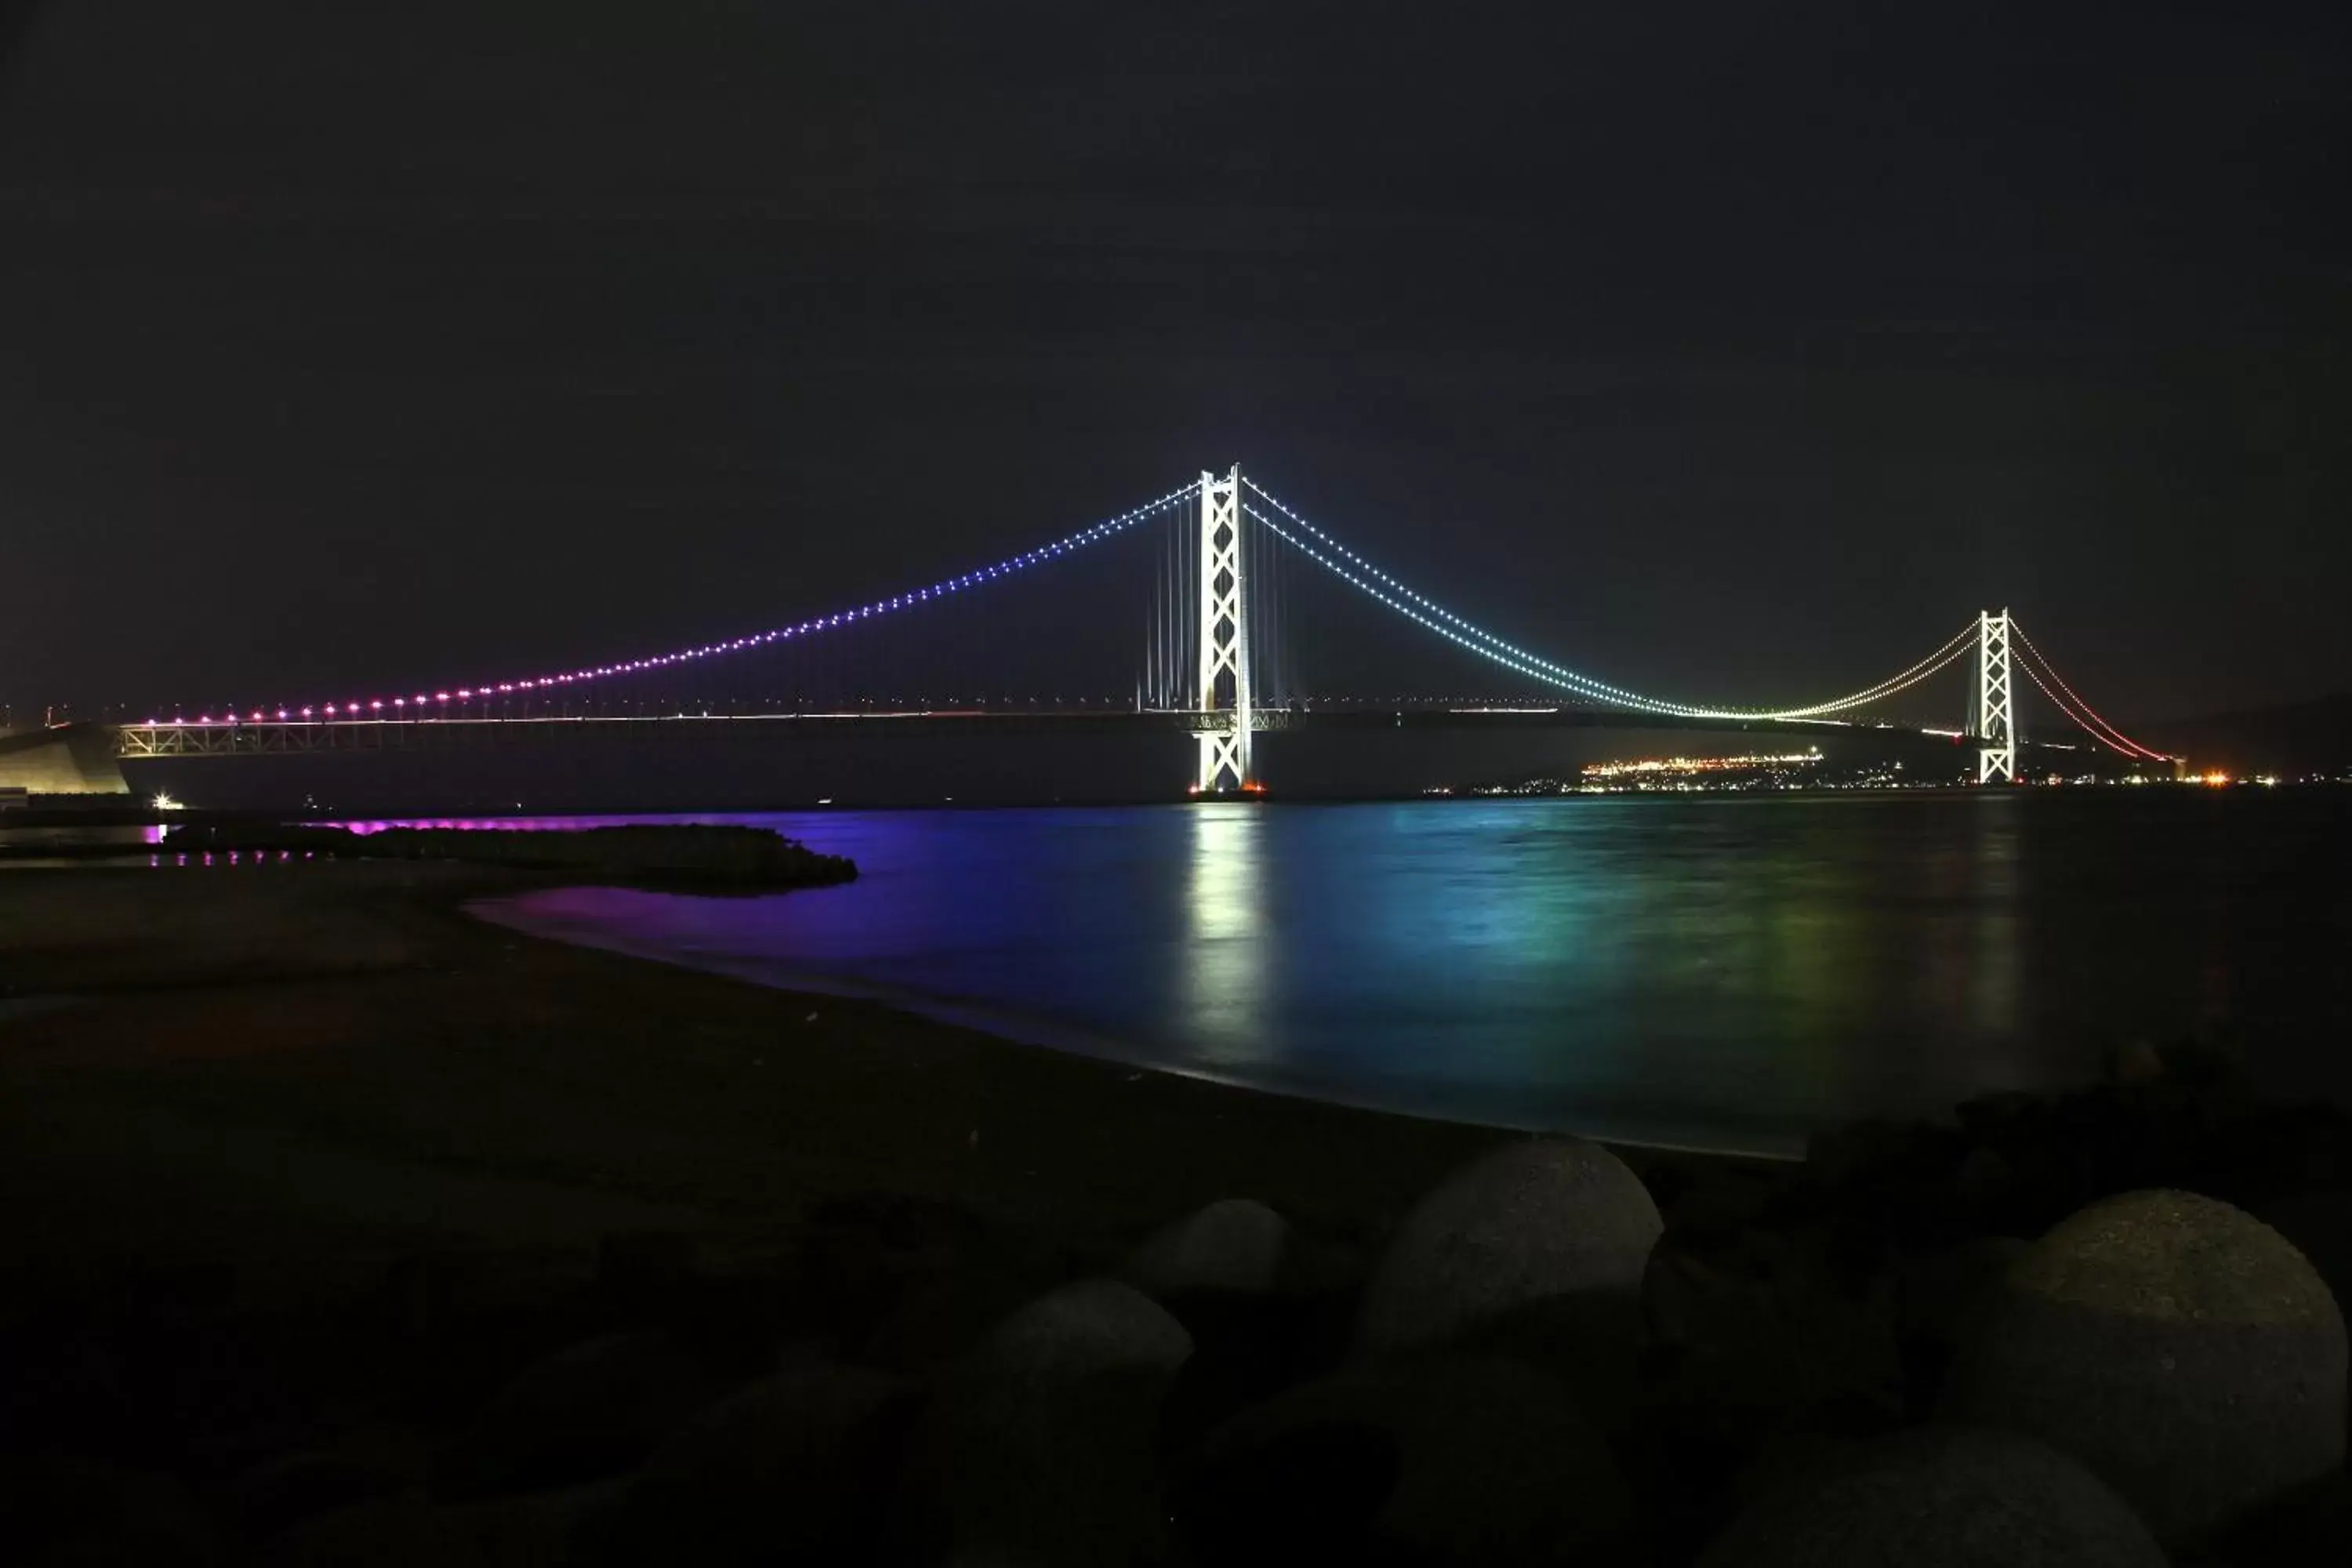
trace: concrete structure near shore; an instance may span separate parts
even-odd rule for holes
[[[0,787],[20,787],[36,799],[44,795],[129,795],[131,792],[117,759],[118,742],[110,727],[95,723],[75,723],[58,726],[0,731]]]

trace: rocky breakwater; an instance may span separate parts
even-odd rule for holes
[[[1504,1140],[1389,1222],[1329,1225],[1247,1198],[1213,1203],[1113,1246],[1037,1236],[950,1205],[905,1196],[836,1203],[812,1214],[795,1247],[755,1269],[704,1270],[685,1244],[610,1246],[587,1292],[529,1306],[463,1303],[465,1270],[410,1269],[342,1363],[384,1382],[301,1423],[171,1410],[106,1425],[141,1437],[99,1480],[0,1498],[0,1522],[37,1521],[50,1545],[140,1530],[190,1531],[262,1562],[1282,1563],[1337,1562],[1727,1568],[2001,1568],[2338,1563],[2352,1556],[2345,1475],[2346,1330],[2323,1268],[2237,1204],[2140,1180],[2211,1166],[2298,1220],[2325,1254],[2330,1205],[2285,1199],[2334,1190],[2335,1114],[2266,1110],[2181,1078],[2045,1104],[1975,1106],[1954,1125],[1849,1130],[1788,1167],[1612,1151],[1572,1140]],[[19,1377],[18,1436],[66,1433],[105,1380],[51,1390]],[[51,1339],[17,1365],[54,1383],[74,1364]],[[200,1437],[176,1456],[158,1433]]]
[[[272,853],[289,852],[352,859],[446,860],[546,873],[562,878],[687,891],[762,892],[854,881],[858,869],[849,858],[816,852],[770,829],[743,826],[637,824],[578,829],[390,827],[362,834],[337,826],[203,826],[174,831],[162,847],[168,851]]]

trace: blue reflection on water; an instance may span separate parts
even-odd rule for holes
[[[1134,808],[793,814],[666,820],[754,821],[860,864],[856,884],[763,899],[704,899],[610,889],[563,889],[493,901],[483,912],[521,928],[780,984],[848,987],[914,1001],[1066,1047],[1346,1102],[1505,1124],[1786,1152],[1812,1127],[1864,1114],[1937,1114],[1974,1092],[2074,1084],[2094,1072],[2102,1043],[2137,1034],[2168,1039],[2218,1023],[2249,1034],[2263,1064],[2291,1087],[2341,1092],[2342,1065],[2273,1042],[2345,1026],[2346,1000],[2328,977],[2345,920],[2323,870],[2351,842],[2341,810],[2292,822],[2205,811],[2208,802],[2051,801],[1995,793],[1941,798],[1517,801],[1304,807],[1229,805]]]

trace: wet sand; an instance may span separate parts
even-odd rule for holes
[[[482,1252],[561,1269],[587,1265],[602,1235],[650,1229],[688,1232],[705,1256],[753,1255],[788,1242],[810,1209],[834,1197],[882,1194],[950,1202],[1082,1257],[1208,1200],[1249,1194],[1334,1234],[1374,1234],[1449,1167],[1507,1134],[1285,1099],[1055,1053],[860,1001],[796,994],[529,938],[470,920],[464,900],[534,885],[513,873],[435,865],[273,864],[179,869],[80,868],[0,871],[0,1296],[20,1307],[59,1293],[117,1292],[128,1279],[203,1278],[235,1295],[350,1282],[419,1249]]]

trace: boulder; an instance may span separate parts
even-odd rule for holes
[[[488,1561],[460,1511],[436,1505],[420,1492],[405,1492],[334,1510],[301,1523],[278,1539],[265,1561],[280,1568],[408,1568],[429,1563],[438,1568],[486,1568]]]
[[[983,1266],[956,1270],[910,1289],[864,1337],[856,1357],[865,1364],[909,1375],[928,1376],[961,1360],[984,1335],[1034,1294],[1034,1287],[1003,1270]]]
[[[2339,1469],[2241,1518],[2223,1531],[2200,1543],[2194,1561],[2198,1568],[2340,1568],[2352,1559],[2352,1473]]]
[[[1932,1252],[1913,1255],[1899,1261],[1894,1278],[1895,1317],[1909,1402],[1924,1414],[1940,1406],[1945,1381],[1958,1347],[1969,1341],[1998,1294],[2008,1269],[2031,1248],[2031,1244],[2015,1237],[1986,1236]]]
[[[1401,1223],[1367,1288],[1360,1319],[1358,1348],[1371,1354],[1446,1343],[1495,1342],[1563,1368],[1631,1349],[1640,1333],[1640,1292],[1649,1256],[1664,1227],[1657,1208],[1638,1179],[1615,1155],[1597,1145],[1575,1141],[1529,1141],[1499,1148],[1454,1174],[1419,1202]]]
[[[913,1546],[929,1556],[953,1551],[1030,1555],[1047,1563],[1156,1563],[1170,1557],[1155,1442],[1162,1394],[1192,1345],[1183,1326],[1150,1299],[1124,1283],[1094,1279],[1066,1286],[1023,1306],[992,1331],[949,1375],[919,1426],[909,1467],[908,1525],[921,1538]]]
[[[1124,1272],[1130,1282],[1160,1300],[1202,1290],[1261,1295],[1276,1291],[1294,1243],[1291,1226],[1277,1212],[1252,1199],[1226,1199],[1208,1205],[1161,1228],[1130,1256]]]
[[[2009,1269],[1962,1349],[1951,1383],[1950,1407],[1959,1418],[2036,1436],[2080,1458],[2170,1542],[2193,1538],[2342,1464],[2346,1451],[2347,1352],[2345,1323],[2336,1303],[2312,1266],[2276,1232],[2230,1205],[2182,1192],[2148,1190],[2095,1203],[2056,1226]]]
[[[1644,1302],[1652,1336],[1643,1359],[1642,1414],[1675,1458],[1678,1504],[1673,1526],[1702,1531],[1723,1521],[1689,1504],[1731,1473],[1818,1437],[1865,1436],[1898,1426],[1906,1413],[1905,1385],[1893,1295],[1883,1284],[1856,1292],[1833,1271],[1803,1260],[1761,1272],[1714,1268],[1676,1247],[1671,1238],[1655,1251],[1647,1278]]]
[[[704,1409],[652,1455],[582,1532],[587,1561],[597,1563],[684,1562],[711,1565],[851,1559],[872,1543],[901,1460],[901,1442],[919,1404],[915,1385],[887,1373],[836,1365],[793,1371],[753,1384]]]
[[[1624,1480],[1606,1443],[1560,1384],[1538,1369],[1497,1358],[1439,1355],[1363,1365],[1291,1390],[1236,1417],[1209,1436],[1174,1495],[1178,1527],[1195,1561],[1235,1565],[1352,1562],[1484,1564],[1572,1563],[1593,1565],[1635,1561],[1636,1530]]]
[[[706,1403],[715,1392],[698,1361],[665,1331],[607,1335],[572,1345],[535,1362],[492,1398],[449,1456],[445,1479],[459,1494],[487,1494],[561,1485],[613,1474],[642,1459]]]
[[[0,1563],[136,1565],[140,1568],[202,1568],[221,1560],[215,1540],[191,1499],[178,1482],[163,1476],[120,1470],[98,1462],[50,1456],[17,1457],[0,1468]]]
[[[229,1501],[240,1530],[249,1538],[266,1538],[311,1518],[335,1511],[396,1489],[395,1483],[381,1470],[350,1456],[326,1451],[298,1451],[276,1457],[244,1472],[233,1486]]]
[[[1740,1516],[1703,1554],[1700,1568],[2165,1568],[2167,1556],[2128,1506],[2074,1460],[2039,1442],[2011,1434],[1932,1426],[1866,1445],[1841,1448],[1781,1482]]]

